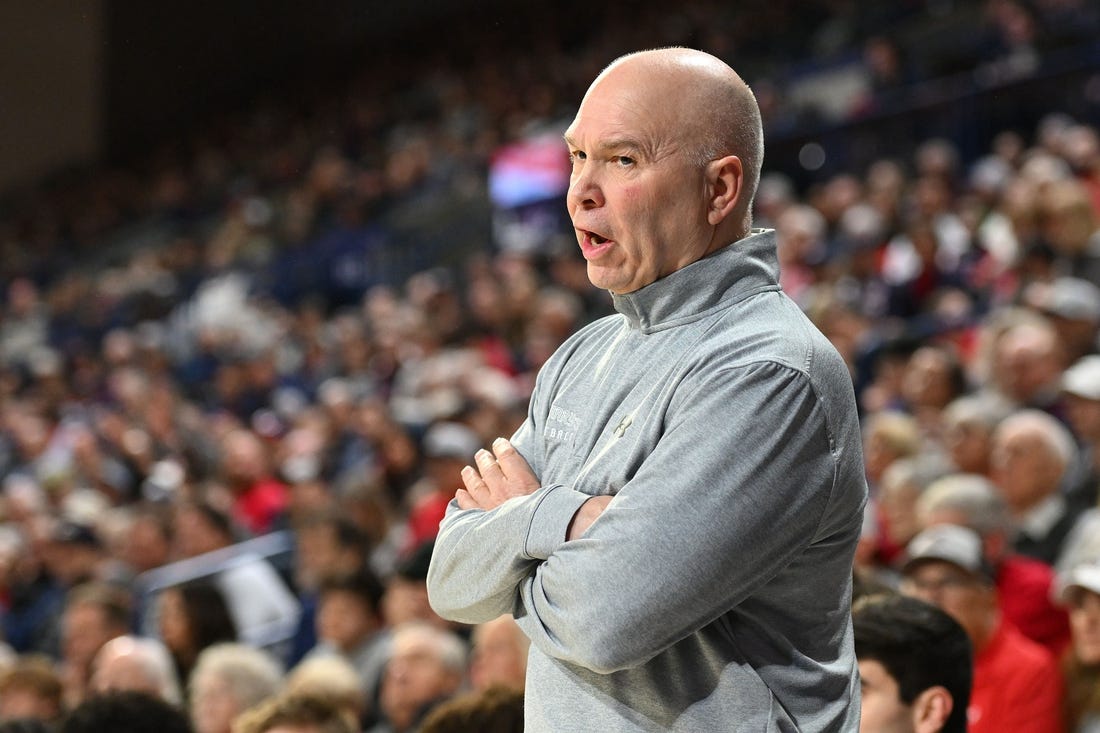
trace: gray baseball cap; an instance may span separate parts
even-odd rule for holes
[[[985,581],[992,581],[993,575],[983,556],[981,536],[973,530],[963,526],[948,524],[940,524],[927,528],[916,535],[907,546],[906,553],[907,558],[902,568],[902,572],[905,576],[917,567],[930,561],[948,562]]]

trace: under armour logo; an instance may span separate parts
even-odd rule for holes
[[[622,419],[618,425],[614,429],[613,433],[617,438],[621,438],[624,436],[627,429],[632,423],[632,416],[628,415]]]

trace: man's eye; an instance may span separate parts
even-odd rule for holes
[[[626,156],[616,156],[614,160],[618,164],[623,167],[629,167],[634,165],[635,161],[632,157]]]
[[[586,154],[582,151],[572,151],[569,156],[570,162],[573,163],[586,160]]]

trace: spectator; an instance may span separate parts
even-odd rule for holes
[[[471,638],[472,644],[469,669],[469,682],[474,690],[484,690],[494,686],[502,686],[523,690],[525,686],[528,655],[530,641],[510,615],[502,615],[496,619],[474,626]]]
[[[366,720],[368,713],[368,700],[364,698],[360,676],[354,667],[344,658],[334,655],[328,655],[305,659],[291,669],[285,678],[284,694],[324,698],[347,710],[357,720]]]
[[[1072,277],[1059,277],[1049,283],[1035,283],[1023,295],[1028,304],[1049,318],[1058,338],[1061,349],[1063,364],[1067,366],[1096,350],[1098,333],[1100,333],[1100,287],[1084,279]]]
[[[5,599],[0,620],[4,638],[17,653],[40,653],[57,656],[59,643],[59,624],[67,590],[48,572],[40,550],[45,541],[42,528],[49,521],[44,508],[34,506],[43,500],[40,490],[34,482],[18,477],[9,477],[4,486],[5,507],[11,516],[10,531],[4,535],[6,576],[4,580]]]
[[[133,520],[126,535],[122,558],[134,576],[167,564],[171,559],[173,541],[171,524],[162,506],[150,505],[142,505],[135,508]]]
[[[192,733],[192,727],[183,711],[160,698],[146,693],[131,691],[120,691],[91,696],[70,712],[60,724],[59,733],[102,733],[106,731],[125,731],[129,733]]]
[[[853,624],[861,681],[861,731],[868,733],[966,733],[973,665],[971,643],[964,629],[949,615],[935,606],[913,598],[888,594],[868,597],[855,604],[853,610]]]
[[[1046,413],[1033,409],[1019,412],[1005,419],[994,432],[992,456],[993,480],[1002,494],[1017,530],[1013,548],[1018,552],[1055,566],[1064,549],[1065,540],[1078,520],[1080,508],[1069,505],[1062,485],[1076,463],[1076,446],[1071,434],[1061,423]]]
[[[439,421],[427,428],[422,441],[422,453],[424,457],[424,478],[410,487],[409,496],[412,503],[407,526],[406,552],[410,551],[427,541],[434,540],[447,506],[461,486],[460,474],[462,467],[468,464],[477,450],[482,447],[482,441],[474,431],[462,423],[451,421]]]
[[[382,600],[382,614],[387,626],[392,628],[412,620],[422,620],[444,627],[450,627],[449,623],[438,616],[429,604],[426,581],[429,563],[434,546],[434,540],[430,540],[417,548],[400,563],[394,574],[387,579]]]
[[[62,681],[49,658],[36,655],[29,655],[20,659],[11,667],[0,673],[0,721],[11,721],[21,719],[34,719],[51,723],[58,719],[64,709]]]
[[[329,577],[322,583],[319,594],[317,629],[318,644],[305,658],[309,659],[330,655],[336,655],[350,662],[359,676],[363,698],[369,702],[375,699],[383,666],[387,658],[389,638],[381,632],[383,625],[380,609],[383,587],[370,571],[363,569],[356,573]]]
[[[1039,321],[1021,323],[1010,327],[997,342],[993,386],[1006,398],[1019,408],[1038,408],[1057,416],[1061,416],[1061,408],[1057,401],[1060,375],[1064,365],[1064,358],[1056,331],[1046,318]]]
[[[418,733],[509,733],[524,733],[523,691],[511,686],[494,686],[484,689],[459,695],[437,706],[424,720]]]
[[[241,429],[230,432],[223,440],[222,473],[233,495],[233,512],[235,520],[253,534],[262,534],[271,530],[282,513],[286,510],[289,500],[288,487],[272,475],[268,449],[258,436],[250,430]]]
[[[867,479],[874,495],[886,469],[896,460],[916,455],[921,447],[921,437],[918,423],[913,417],[903,412],[890,410],[874,413],[868,416],[864,423],[864,460]]]
[[[466,665],[466,651],[464,642],[452,632],[441,629],[422,621],[410,621],[395,627],[392,638],[391,650],[381,682],[379,701],[382,720],[369,733],[404,733],[415,730],[432,707],[447,699],[458,691],[463,682]]]
[[[87,693],[92,674],[93,660],[104,644],[112,639],[129,633],[132,614],[132,599],[123,589],[100,582],[89,582],[75,588],[69,593],[61,622],[62,650],[60,664],[61,674],[65,690],[64,695],[66,706],[70,708],[80,703]]]
[[[1096,506],[1100,487],[1100,355],[1088,355],[1079,360],[1064,373],[1062,380],[1062,389],[1065,399],[1067,418],[1077,440],[1081,453],[1081,478],[1071,490],[1070,500],[1082,506]]]
[[[1053,182],[1042,190],[1040,205],[1043,215],[1043,234],[1057,255],[1060,268],[1067,275],[1100,284],[1100,249],[1097,234],[1100,229],[1097,210],[1090,200],[1085,186],[1079,181],[1070,179]]]
[[[218,643],[238,641],[237,629],[223,594],[217,586],[209,582],[194,581],[177,586],[168,587],[158,595],[158,613],[157,617],[160,637],[171,656],[176,673],[180,680],[188,680],[202,650]]]
[[[932,482],[946,473],[946,466],[934,456],[920,453],[914,456],[898,459],[892,462],[882,475],[874,505],[878,526],[877,558],[887,571],[896,571],[896,564],[905,547],[920,529],[916,508],[919,500],[925,490]]]
[[[1066,704],[1066,730],[1072,733],[1093,733],[1100,724],[1100,563],[1093,561],[1078,564],[1059,578],[1057,598],[1068,608],[1072,631],[1072,645],[1063,660],[1067,685]]]
[[[334,508],[311,512],[296,523],[294,530],[296,540],[293,575],[295,586],[301,606],[301,613],[287,663],[292,666],[317,644],[316,617],[320,586],[326,576],[351,574],[366,567],[371,549],[371,538],[350,518]]]
[[[355,720],[346,710],[323,697],[301,694],[291,694],[271,699],[243,713],[237,719],[233,726],[232,733],[358,733],[360,729]]]
[[[973,531],[957,525],[942,524],[933,526],[917,535],[907,548],[908,559],[903,568],[902,592],[933,604],[948,613],[966,630],[974,650],[973,686],[967,715],[970,733],[990,733],[1019,729],[1042,733],[1059,733],[1062,729],[1061,707],[1064,683],[1054,657],[1047,649],[1025,637],[1004,621],[996,599],[992,571],[984,562],[980,537]]]
[[[929,438],[939,439],[935,432],[940,422],[941,414],[947,405],[966,391],[966,377],[961,361],[952,347],[930,343],[915,350],[906,364],[901,385],[901,395],[908,411],[916,418]]]
[[[58,523],[52,534],[48,553],[45,558],[47,567],[54,578],[67,590],[81,584],[105,578],[101,570],[106,558],[102,542],[93,528],[85,524],[65,520]]]
[[[224,642],[209,647],[201,653],[188,681],[190,714],[196,733],[231,733],[232,722],[240,713],[275,696],[281,689],[283,671],[277,660],[268,653],[242,643]]]
[[[129,690],[149,693],[177,706],[183,703],[180,681],[173,664],[172,656],[162,643],[154,639],[125,635],[111,640],[102,647],[94,659],[91,686],[92,691],[97,694],[118,690]]]
[[[1055,578],[1053,569],[1043,562],[1012,551],[1013,530],[1004,500],[991,482],[982,476],[970,474],[954,474],[934,481],[916,503],[915,512],[919,528],[924,529],[940,524],[952,524],[967,527],[981,536],[983,560],[993,572],[999,606],[1007,622],[1013,625],[1026,636],[1048,648],[1056,656],[1060,656],[1069,641],[1068,618],[1064,611],[1053,603],[1051,592]]]
[[[1011,409],[1007,403],[988,394],[968,394],[957,398],[947,405],[942,416],[943,441],[950,460],[958,472],[989,476],[991,471],[990,460],[993,433],[1000,421],[1010,413]]]

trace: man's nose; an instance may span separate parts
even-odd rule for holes
[[[594,168],[591,164],[586,164],[572,176],[568,190],[567,199],[570,208],[595,208],[603,205],[604,199]]]

